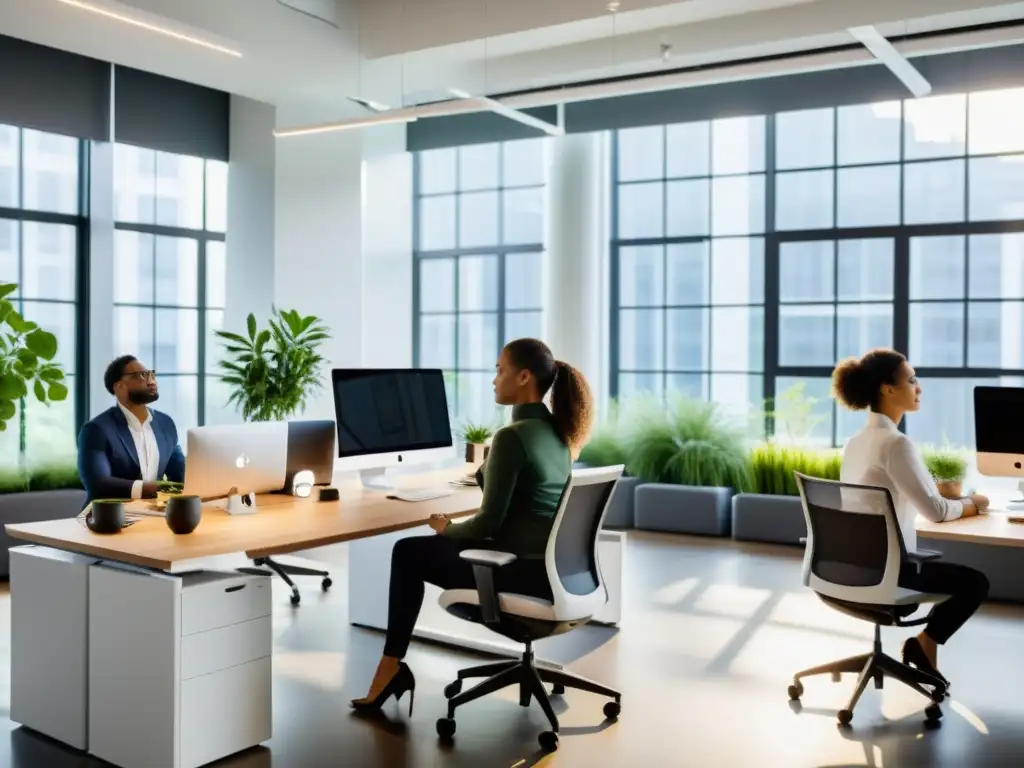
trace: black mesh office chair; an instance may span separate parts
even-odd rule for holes
[[[543,683],[553,684],[553,695],[561,695],[567,686],[614,699],[603,706],[606,719],[615,720],[620,712],[620,692],[561,670],[535,664],[532,645],[535,640],[562,634],[584,625],[605,606],[608,598],[598,559],[597,542],[607,505],[623,466],[574,470],[562,496],[546,549],[545,564],[553,596],[553,601],[507,592],[495,593],[494,572],[516,559],[511,553],[486,550],[469,550],[460,556],[473,564],[477,589],[454,589],[443,592],[439,602],[447,611],[458,618],[482,624],[493,631],[525,645],[522,659],[495,663],[459,671],[457,679],[446,687],[445,695],[449,699],[447,717],[437,720],[437,733],[442,739],[450,740],[456,731],[455,708],[504,688],[518,684],[521,706],[528,706],[533,697],[541,704],[552,729],[541,734],[539,741],[545,751],[557,750],[559,725]],[[465,693],[461,692],[463,679],[488,678]]]
[[[904,562],[917,563],[940,557],[938,552],[907,553],[889,490],[823,480],[794,473],[800,492],[808,533],[803,564],[803,583],[812,589],[825,603],[842,612],[875,625],[873,652],[805,670],[796,674],[789,689],[790,700],[798,700],[803,692],[802,678],[828,673],[838,682],[842,673],[859,673],[857,685],[846,707],[837,713],[839,724],[846,725],[852,721],[854,708],[871,679],[880,690],[886,677],[895,678],[933,701],[925,711],[929,723],[936,723],[943,714],[938,705],[945,698],[946,689],[939,678],[907,665],[882,652],[880,626],[908,627],[924,624],[929,617],[910,618],[922,604],[938,604],[949,596],[923,593],[897,586],[900,569]]]

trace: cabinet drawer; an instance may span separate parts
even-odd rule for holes
[[[181,679],[186,680],[256,660],[272,654],[272,617],[263,617],[254,620],[186,636],[181,640]]]
[[[271,615],[271,594],[270,579],[266,577],[242,575],[226,575],[212,580],[186,585],[182,592],[182,606],[181,635],[186,636],[244,622]]]

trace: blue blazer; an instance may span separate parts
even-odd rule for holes
[[[87,504],[96,498],[131,498],[132,483],[142,479],[139,457],[126,419],[119,407],[114,406],[85,424],[80,431],[78,443],[78,468],[83,485],[87,493]],[[185,458],[178,442],[177,430],[171,416],[151,409],[153,430],[159,451],[158,480],[165,476],[171,481],[184,482]]]

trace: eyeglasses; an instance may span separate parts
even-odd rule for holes
[[[122,378],[127,378],[139,381],[155,380],[157,375],[156,371],[152,370],[147,370],[143,371],[139,371],[125,374]]]

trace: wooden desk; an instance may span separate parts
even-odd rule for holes
[[[4,526],[11,537],[36,544],[173,573],[191,570],[197,560],[242,552],[251,558],[289,553],[421,526],[434,514],[447,514],[453,517],[468,516],[478,511],[481,500],[480,488],[453,488],[450,496],[421,502],[405,502],[388,499],[385,492],[364,490],[357,480],[339,485],[340,502],[324,502],[281,495],[258,496],[256,513],[245,515],[228,515],[221,505],[204,505],[202,521],[191,535],[174,535],[161,517],[143,518],[119,534],[107,535],[93,533],[78,518]],[[467,472],[465,468],[403,478],[399,484],[406,487],[441,487]]]
[[[989,513],[940,523],[933,523],[920,516],[917,517],[916,527],[919,537],[934,539],[960,541],[971,543],[1013,547],[1024,547],[1024,524],[1008,522],[1008,513],[1000,510],[993,510]]]

